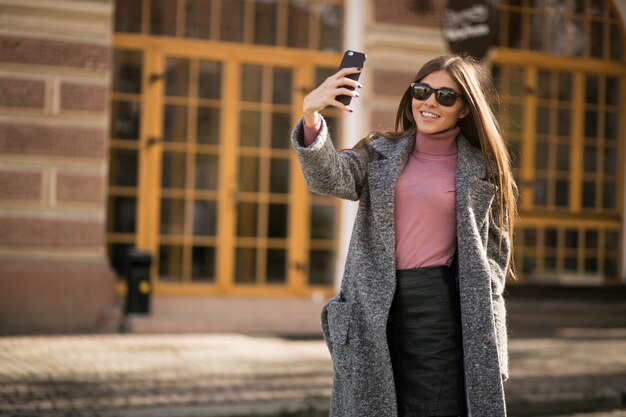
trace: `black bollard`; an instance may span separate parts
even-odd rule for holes
[[[125,269],[125,276],[127,283],[128,290],[127,291],[125,313],[148,314],[150,307],[150,298],[152,291],[152,287],[150,279],[150,270],[152,258],[151,253],[131,248],[127,255]]]

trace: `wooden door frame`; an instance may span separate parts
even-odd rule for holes
[[[215,60],[223,63],[221,133],[224,138],[238,138],[238,114],[240,69],[242,64],[253,64],[290,67],[294,69],[294,98],[292,102],[292,125],[300,118],[302,98],[314,83],[314,67],[336,67],[340,54],[316,51],[188,39],[121,34],[114,34],[113,48],[139,50],[144,55],[142,81],[143,95],[139,160],[138,206],[136,247],[158,255],[161,157],[163,153],[163,144],[153,138],[161,138],[163,122],[164,86],[163,77],[166,57]],[[261,296],[283,297],[308,296],[320,292],[326,296],[332,295],[334,286],[312,286],[307,283],[307,271],[300,266],[308,264],[310,195],[302,177],[295,153],[290,156],[291,185],[288,197],[290,210],[289,214],[287,276],[285,285],[242,285],[234,283],[235,217],[233,196],[236,191],[236,172],[237,144],[236,140],[221,140],[219,146],[220,163],[219,168],[220,182],[217,199],[219,218],[216,236],[216,271],[214,283],[173,283],[158,280],[158,262],[153,262],[151,268],[152,283],[155,295],[178,296],[213,296],[220,295],[254,297]],[[160,77],[161,83],[149,80],[152,73]],[[122,292],[125,285],[119,284]]]

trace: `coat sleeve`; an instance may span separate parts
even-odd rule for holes
[[[338,152],[332,143],[327,124],[322,117],[320,130],[316,139],[310,146],[304,146],[303,137],[304,139],[303,119],[299,120],[292,132],[291,139],[301,165],[302,171],[306,182],[311,191],[320,194],[338,197],[355,201],[359,199],[363,185],[366,179],[369,160],[369,152],[364,148],[360,150],[351,149]]]
[[[502,230],[502,240],[500,243],[500,227],[498,217],[498,209],[493,209],[490,221],[487,252],[490,270],[491,284],[494,314],[496,338],[498,349],[498,356],[503,380],[507,380],[509,375],[508,360],[508,340],[506,314],[505,302],[503,296],[510,257],[511,245],[508,233],[508,219],[505,212],[503,229]]]

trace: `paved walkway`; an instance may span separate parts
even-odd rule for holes
[[[202,335],[120,335],[13,337],[0,338],[0,416],[45,416],[90,416],[151,417],[200,416],[204,417],[285,416],[311,417],[326,416],[331,385],[332,366],[324,342],[320,340],[291,340],[230,334]],[[512,378],[506,384],[510,416],[554,415],[584,417],[626,417],[624,410],[582,415],[573,413],[600,410],[613,410],[626,407],[626,334],[620,329],[602,331],[595,329],[586,334],[579,331],[558,339],[511,339],[510,348]]]
[[[578,413],[561,416],[552,416],[555,417],[626,417],[626,410],[614,410],[612,411],[601,412],[583,413]]]

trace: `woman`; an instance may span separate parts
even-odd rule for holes
[[[322,329],[331,354],[335,371],[330,416],[386,417],[401,416],[411,417],[450,416],[495,417],[506,416],[503,382],[508,376],[507,337],[503,291],[507,275],[512,275],[510,256],[511,231],[515,217],[515,187],[503,138],[489,104],[494,92],[489,76],[472,59],[455,56],[440,56],[424,64],[401,98],[396,117],[395,132],[373,132],[351,150],[335,151],[326,124],[318,111],[330,105],[351,113],[353,109],[334,100],[340,93],[357,99],[360,83],[345,77],[360,70],[355,68],[338,71],[303,99],[303,117],[293,130],[292,141],[311,191],[360,201],[339,294],[322,309]]]

